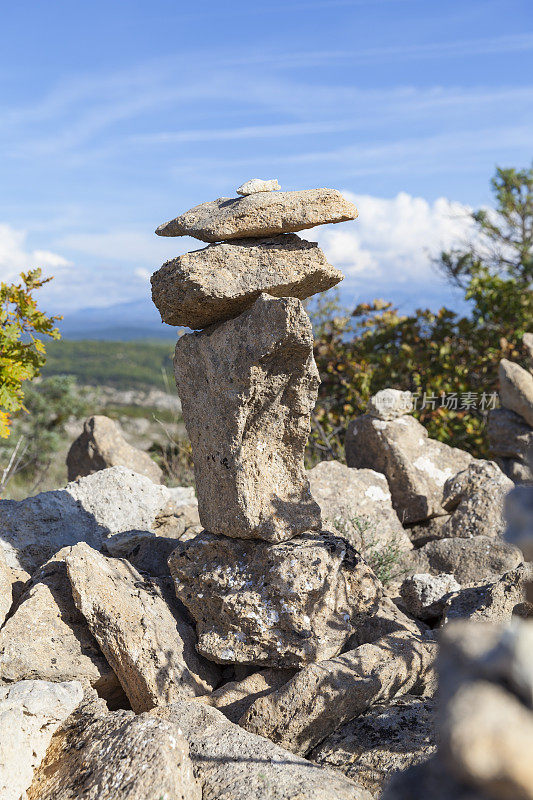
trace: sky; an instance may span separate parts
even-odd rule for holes
[[[343,300],[352,304],[383,296],[404,308],[459,304],[459,298],[437,275],[430,257],[469,238],[468,209],[491,204],[489,181],[496,165],[525,167],[531,163],[533,131],[533,8],[531,0],[321,0],[221,1],[119,0],[76,2],[69,0],[20,0],[1,4],[0,53],[0,279],[11,280],[20,270],[39,265],[55,278],[41,293],[48,312],[60,313],[145,299],[149,303],[149,275],[168,259],[203,245],[188,238],[159,238],[153,232],[156,226],[201,202],[235,194],[235,188],[250,178],[277,178],[285,190],[336,187],[357,203],[360,215],[356,222],[319,228],[300,234],[321,243],[330,261],[344,271]]]

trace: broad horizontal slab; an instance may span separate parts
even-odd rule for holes
[[[166,324],[198,329],[236,317],[253,304],[262,292],[278,297],[291,296],[302,300],[314,294],[331,288],[343,279],[342,273],[329,264],[324,254],[317,244],[303,240],[293,233],[269,238],[237,240],[231,243],[214,244],[202,249],[187,253],[164,264],[152,277],[152,298]]]
[[[357,208],[336,190],[320,188],[316,189],[286,192],[262,192],[239,198],[222,198],[201,204],[157,228],[156,233],[161,236],[191,236],[206,242],[213,242],[250,237],[261,237],[299,231],[322,224],[335,223],[356,219],[358,215]]]

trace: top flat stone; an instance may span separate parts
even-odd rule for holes
[[[281,187],[276,179],[268,180],[264,180],[255,178],[243,183],[236,191],[238,195],[246,196],[261,192],[279,191]]]
[[[358,215],[356,207],[335,190],[320,188],[308,190],[285,192],[258,192],[248,196],[235,198],[222,198],[196,206],[182,215],[157,228],[156,233],[162,236],[191,236],[206,242],[213,242],[252,237],[262,237],[298,231],[324,224],[341,222],[355,219]]]

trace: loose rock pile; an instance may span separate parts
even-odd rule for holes
[[[439,671],[439,749],[434,757],[396,777],[384,796],[384,800],[421,800],[430,797],[439,800],[529,800],[533,797],[533,768],[531,757],[533,750],[533,620],[514,619],[512,624],[483,622],[456,622],[446,627],[440,638]],[[508,538],[520,545],[527,560],[533,560],[533,487],[517,487],[508,497]],[[533,583],[528,583],[527,598],[533,600]]]

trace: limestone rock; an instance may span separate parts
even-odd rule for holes
[[[51,558],[62,548],[83,541],[98,550],[109,536],[118,534],[131,540],[136,537],[142,537],[153,528],[157,515],[170,504],[176,504],[173,491],[155,484],[145,476],[138,475],[123,467],[112,467],[70,483],[62,490],[44,492],[20,501],[0,500],[0,547],[5,553],[8,565],[12,568],[22,568],[32,572]]]
[[[379,419],[368,413],[353,420],[348,426],[346,438],[346,460],[349,467],[371,468],[384,474],[388,481],[394,507],[402,524],[422,521],[445,513],[442,505],[444,484],[448,479],[467,467],[472,460],[472,455],[429,438],[427,431],[415,418],[404,415],[390,421]]]
[[[506,408],[498,408],[490,410],[488,416],[487,430],[491,451],[497,457],[515,457],[519,455],[525,458],[533,440],[533,432],[530,426],[516,413]]]
[[[4,554],[0,548],[0,627],[4,622],[5,618],[11,607],[13,601],[11,573]]]
[[[90,629],[126,692],[134,711],[140,712],[181,697],[192,697],[212,691],[217,681],[216,668],[203,662],[196,653],[194,632],[181,616],[177,606],[171,610],[163,598],[157,584],[146,580],[127,562],[117,559],[108,559],[83,543],[72,548],[65,560],[76,606],[86,619]]]
[[[343,279],[342,273],[330,265],[316,243],[304,241],[293,233],[265,239],[243,239],[230,243],[216,244],[185,254],[165,263],[151,278],[153,302],[160,312],[162,320],[167,324],[198,329],[236,317],[252,305],[262,292],[278,297],[291,296],[302,300],[316,293],[329,289]]]
[[[383,475],[370,469],[357,469],[349,468],[337,461],[323,461],[307,472],[310,483],[311,493],[320,506],[325,527],[335,531],[345,538],[371,562],[375,556],[391,548],[399,555],[412,549],[412,545],[408,535],[401,525],[393,506],[387,480]]]
[[[85,620],[74,604],[65,561],[70,548],[65,548],[35,573],[15,612],[0,631],[0,680],[6,682],[38,678],[53,681],[68,681],[75,680],[92,685],[101,695],[112,701],[121,694],[120,685],[89,629]]]
[[[367,407],[367,413],[381,420],[390,421],[413,411],[414,406],[411,392],[407,391],[402,391],[388,388],[378,392],[370,398]]]
[[[439,750],[455,777],[471,785],[489,797],[533,799],[533,763],[531,759],[533,748],[533,714],[517,698],[500,686],[482,680],[463,685],[446,705],[439,734],[440,743]]]
[[[508,409],[514,412],[524,419],[529,426],[533,428],[533,375],[519,365],[506,359],[501,359],[499,368],[500,390],[500,399],[503,406]]]
[[[520,486],[515,488],[506,498],[505,511],[508,524],[505,534],[505,539],[520,549],[526,561],[533,561],[533,491],[531,487]]]
[[[44,757],[53,733],[82,700],[83,695],[82,686],[78,682],[58,683],[37,680],[35,681],[23,681],[6,686],[0,686],[0,797],[4,800],[21,800],[32,781],[34,771]]]
[[[356,219],[358,210],[336,190],[322,188],[308,190],[285,192],[262,192],[239,198],[221,198],[195,207],[169,222],[158,227],[156,233],[162,236],[192,236],[206,242],[268,236],[294,232],[324,224],[341,222]]]
[[[258,698],[276,690],[294,676],[295,671],[288,669],[266,669],[253,673],[240,681],[231,681],[226,683],[209,695],[198,698],[198,702],[203,702],[221,711],[227,719],[236,724],[253,702]]]
[[[248,730],[266,737],[293,752],[304,755],[335,730],[364,712],[374,703],[384,703],[398,695],[408,693],[430,667],[434,654],[434,646],[420,637],[398,633],[386,636],[374,643],[362,645],[333,659],[308,665],[281,688],[255,701],[240,721],[240,725]]]
[[[513,483],[499,468],[494,461],[474,460],[467,468],[445,482],[443,497],[443,508],[452,514],[440,531],[442,538],[460,537],[467,538],[480,535],[498,537],[502,535],[505,529],[503,510],[505,497],[514,487]]]
[[[138,474],[144,475],[149,478],[155,483],[162,483],[163,473],[159,466],[152,460],[148,454],[128,443],[123,436],[118,423],[103,415],[96,415],[90,417],[85,421],[82,434],[73,442],[67,456],[68,480],[72,481],[109,467],[122,466]]]
[[[258,666],[295,667],[337,654],[358,623],[358,617],[369,615],[376,609],[381,591],[379,582],[358,553],[344,540],[327,533],[320,535],[308,534],[277,544],[215,536],[203,533],[191,541],[178,544],[169,561],[178,597],[188,609],[196,623],[199,652],[217,663],[248,663]]]
[[[248,181],[241,185],[236,191],[237,194],[244,196],[251,195],[260,192],[264,192],[277,191],[281,189],[277,179],[265,180],[255,178]]]
[[[290,538],[302,532],[321,529],[320,509],[311,496],[303,464],[303,455],[310,429],[310,413],[316,401],[319,378],[313,355],[313,340],[311,324],[300,301],[294,298],[277,298],[261,295],[250,308],[237,318],[204,332],[184,335],[178,340],[174,362],[177,384],[194,460],[200,519],[206,530],[228,536],[279,541]]]
[[[146,713],[135,716],[131,711],[117,711],[110,713],[76,713],[71,716],[53,738],[45,760],[37,772],[27,800],[125,800],[202,800],[202,790],[194,775],[187,744],[177,723],[158,719]]]
[[[506,573],[497,581],[478,585],[472,587],[461,589],[448,595],[445,599],[443,611],[443,620],[444,624],[460,619],[489,620],[499,622],[510,622],[513,614],[520,616],[533,616],[533,606],[525,601],[525,586],[533,577],[532,568],[526,565],[522,565],[513,570]]]
[[[322,743],[312,750],[309,756],[312,760],[324,766],[339,769],[350,778],[377,796],[394,774],[427,759],[436,750],[434,726],[435,702],[432,698],[422,698],[412,695],[407,695],[384,704],[376,704],[362,715],[343,726],[325,739]]]
[[[470,539],[456,538],[443,539],[429,542],[417,550],[412,551],[409,555],[410,564],[408,572],[412,574],[425,572],[434,575],[451,572],[461,586],[468,586],[485,581],[496,580],[505,573],[516,568],[523,560],[518,548],[492,537],[477,536]]]
[[[429,574],[417,574],[404,580],[400,588],[400,593],[403,603],[410,614],[423,620],[433,619],[441,615],[448,595],[452,592],[456,592],[461,588],[452,574],[445,573],[436,576]]]
[[[201,703],[177,702],[167,707],[160,707],[151,713],[174,722],[178,725],[189,744],[189,750],[195,773],[202,785],[204,799],[229,800],[309,800],[372,800],[371,794],[340,774],[313,764],[286,751],[261,736],[256,736],[231,723],[217,710]]]

